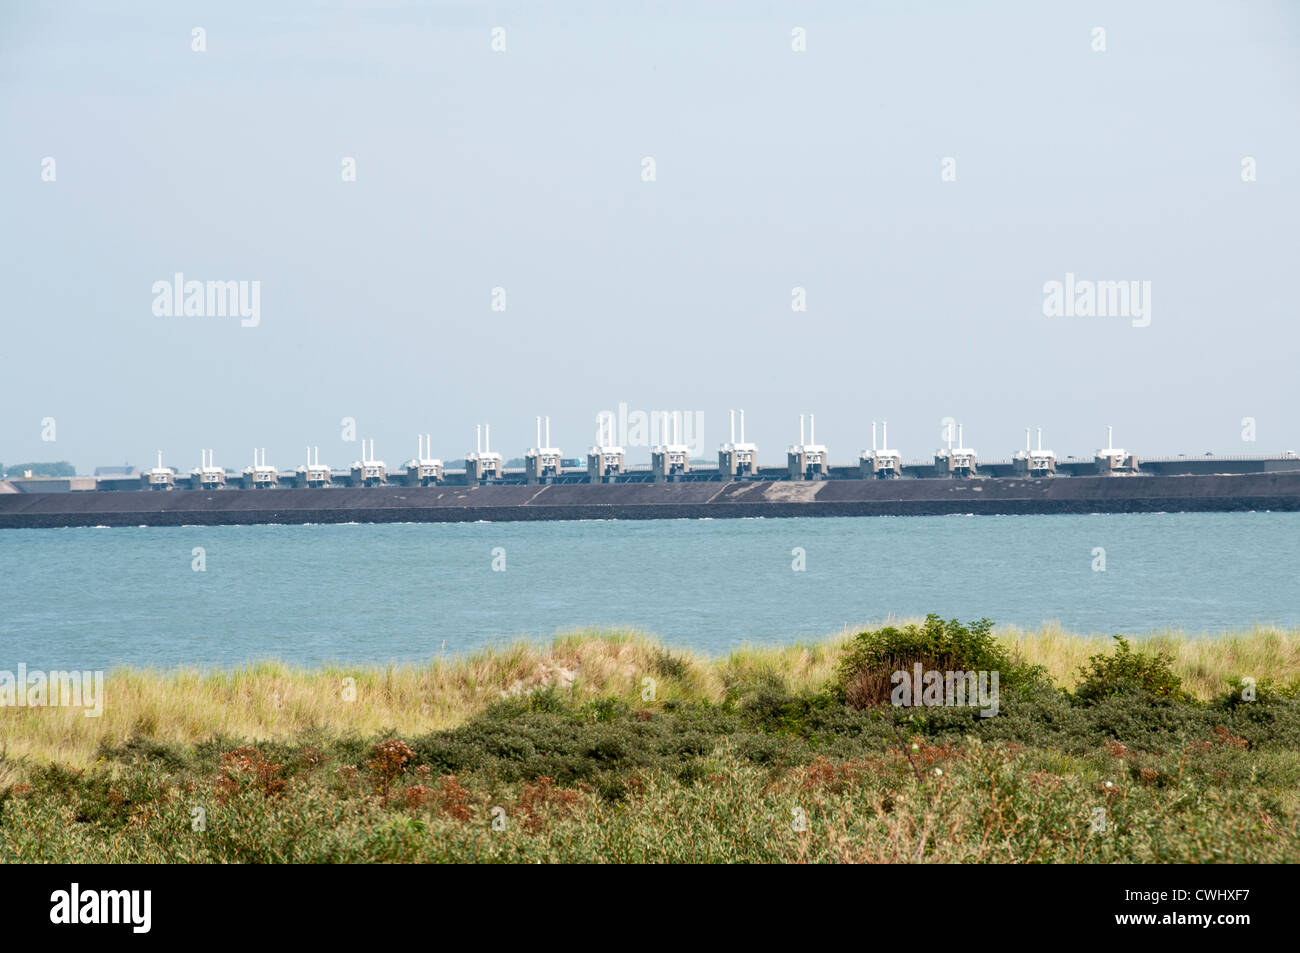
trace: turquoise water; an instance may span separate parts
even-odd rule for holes
[[[548,638],[560,629],[592,625],[641,627],[673,645],[714,653],[744,642],[777,643],[829,634],[848,624],[927,613],[1032,625],[1048,620],[1085,632],[1137,632],[1168,626],[1211,632],[1255,623],[1300,624],[1300,514],[1246,513],[996,517],[938,517],[77,529],[0,531],[0,666],[107,668],[117,665],[225,665],[269,656],[307,664],[331,660],[380,662],[460,653],[522,637]],[[203,547],[206,571],[192,571],[194,547]],[[806,552],[806,571],[792,571],[796,546]],[[1095,547],[1105,548],[1106,570],[1093,571]],[[505,571],[492,570],[495,548],[504,549]]]

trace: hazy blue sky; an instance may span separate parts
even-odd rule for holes
[[[149,460],[155,447],[184,470],[210,445],[219,463],[242,468],[255,444],[285,468],[318,443],[322,461],[344,466],[358,451],[340,440],[340,418],[351,417],[389,463],[412,456],[420,432],[450,461],[473,447],[475,421],[491,422],[495,447],[514,457],[532,442],[534,415],[551,414],[553,442],[575,457],[593,441],[595,412],[619,405],[704,412],[706,452],[725,436],[728,407],[743,407],[762,460],[778,463],[808,410],[834,462],[850,462],[870,440],[870,419],[889,419],[891,443],[910,459],[932,453],[944,415],[963,420],[967,442],[986,456],[1009,456],[1032,423],[1058,453],[1091,454],[1114,423],[1118,444],[1142,454],[1300,450],[1297,262],[1300,258],[1300,4],[1288,3],[503,3],[249,4],[7,3],[0,7],[0,461],[67,458],[79,466]],[[190,279],[260,281],[261,325],[214,317],[155,317],[151,286],[181,271]],[[1139,328],[1123,317],[1045,317],[1043,285],[1070,272],[1082,279],[1151,281],[1151,325]],[[1241,442],[1241,418],[1257,419],[1258,443]],[[791,311],[792,287],[807,288],[807,312]],[[941,160],[956,157],[957,181],[941,182]],[[642,182],[642,157],[655,157],[658,181]],[[342,157],[356,158],[357,182],[342,182]],[[807,29],[807,51],[791,50],[792,28]],[[44,417],[56,419],[57,442],[41,442]],[[507,311],[490,310],[496,286],[507,289]],[[1256,159],[1257,182],[1242,182],[1245,156]],[[505,28],[506,52],[491,50],[493,27]],[[191,50],[193,27],[206,30],[206,52]],[[55,158],[56,181],[42,181],[43,158]],[[1105,28],[1106,52],[1094,52],[1093,27]]]

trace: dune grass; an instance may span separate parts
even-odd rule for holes
[[[106,678],[102,718],[59,707],[0,709],[0,862],[122,862],[559,861],[1208,863],[1300,862],[1300,632],[1257,629],[1213,637],[1169,632],[1131,639],[1133,649],[1059,630],[969,627],[931,617],[922,625],[771,647],[745,646],[716,657],[669,649],[646,634],[624,630],[563,633],[547,645],[520,644],[421,664],[298,668],[271,661],[211,672],[118,670]],[[974,706],[915,707],[886,698],[855,698],[847,689],[909,660],[1002,672],[1004,690],[992,718]]]
[[[387,666],[342,664],[306,669],[272,661],[203,672],[192,670],[119,669],[106,674],[103,716],[90,719],[77,709],[39,708],[0,709],[0,748],[7,763],[59,763],[79,768],[93,764],[101,747],[142,735],[164,743],[193,744],[216,736],[256,741],[295,738],[307,732],[368,738],[390,730],[408,736],[458,727],[482,712],[490,703],[553,685],[583,697],[611,697],[635,704],[652,688],[657,701],[722,703],[737,686],[767,681],[795,694],[824,690],[853,629],[821,640],[775,646],[741,646],[718,658],[666,647],[648,634],[627,630],[582,630],[560,634],[548,645],[521,643],[459,657]],[[1233,679],[1248,676],[1282,685],[1300,683],[1300,629],[1257,628],[1220,635],[1194,635],[1174,630],[1133,638],[1136,647],[1168,653],[1187,690],[1203,701],[1224,691]],[[1057,686],[1070,690],[1088,656],[1111,649],[1110,639],[1078,635],[1050,626],[1037,629],[999,627],[994,633],[1020,661],[1043,666]]]
[[[1131,637],[1134,647],[1144,651],[1166,653],[1172,657],[1171,668],[1183,679],[1184,687],[1203,701],[1223,691],[1229,682],[1245,676],[1286,686],[1300,680],[1300,629],[1256,626],[1220,634],[1198,634],[1179,629],[1168,629]],[[1004,625],[995,630],[999,638],[1026,663],[1044,666],[1052,680],[1061,688],[1072,689],[1076,683],[1079,670],[1093,654],[1110,650],[1112,640],[1106,636],[1079,636],[1053,625],[1031,630]]]

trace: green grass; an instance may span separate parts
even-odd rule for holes
[[[640,635],[564,635],[548,648],[518,647],[465,659],[388,669],[303,671],[272,663],[216,674],[116,672],[109,676],[104,719],[58,745],[51,740],[68,711],[4,710],[6,754],[0,760],[0,861],[108,862],[560,861],[783,862],[1283,862],[1300,860],[1300,680],[1296,634],[1259,631],[1218,640],[1134,639],[1127,654],[1110,641],[929,622],[805,645],[741,650],[716,660],[668,649]],[[973,709],[846,705],[842,696],[846,660],[873,664],[941,650],[956,658],[1002,660],[1024,676],[1004,681],[998,716],[982,719]],[[1232,682],[1245,676],[1259,681],[1252,701]],[[356,701],[337,698],[345,677],[356,678]]]

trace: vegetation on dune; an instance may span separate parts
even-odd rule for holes
[[[561,635],[548,646],[521,644],[423,663],[387,666],[331,665],[308,670],[272,661],[214,671],[121,669],[106,674],[103,717],[87,718],[77,709],[0,709],[0,745],[10,758],[35,763],[57,762],[85,768],[95,763],[101,743],[117,744],[138,735],[169,744],[193,745],[215,736],[257,741],[295,738],[308,731],[373,738],[387,729],[410,737],[462,725],[502,698],[531,693],[550,685],[571,690],[576,698],[615,698],[639,706],[647,677],[654,679],[657,701],[724,703],[757,686],[778,684],[795,695],[817,695],[833,688],[846,650],[856,640],[847,632],[821,641],[769,647],[739,647],[716,659],[667,648],[638,632],[591,630]],[[1300,685],[1300,630],[1259,629],[1217,636],[1156,635],[1132,640],[1143,652],[1170,654],[1170,667],[1198,700],[1207,701],[1222,694],[1236,679],[1255,678],[1261,690]],[[1066,633],[1051,627],[1033,631],[1004,627],[991,630],[996,642],[1018,667],[1041,668],[1050,684],[1073,690],[1089,657],[1106,648],[1105,640]],[[351,678],[352,701],[343,700]]]
[[[1022,664],[992,635],[992,624],[987,618],[966,625],[956,620],[946,621],[932,614],[921,624],[911,623],[899,627],[889,626],[861,633],[853,639],[837,670],[830,692],[836,699],[855,708],[864,708],[890,701],[892,673],[911,670],[915,664],[927,670],[1000,672],[1001,688],[1019,689],[1038,683],[1046,677],[1045,668]]]
[[[135,718],[75,740],[68,752],[93,743],[86,759],[14,757],[15,742],[45,718],[58,722],[67,711],[5,710],[8,752],[0,761],[0,860],[144,862],[407,861],[676,861],[1239,862],[1300,860],[1300,679],[1295,636],[1257,633],[1234,643],[1234,659],[1253,648],[1263,657],[1286,656],[1289,667],[1222,669],[1211,693],[1173,641],[1085,645],[1067,682],[1019,635],[932,617],[809,646],[740,650],[716,661],[673,651],[638,636],[563,637],[545,651],[524,647],[421,667],[305,673],[270,664],[230,674],[113,673],[103,722],[122,704]],[[882,670],[919,662],[929,666],[1003,671],[997,717],[966,707],[901,707],[877,691]],[[191,697],[189,710],[154,697],[171,679]],[[355,677],[356,701],[336,701],[337,683]],[[118,679],[132,688],[124,697],[111,694]]]
[[[1099,653],[1090,657],[1087,665],[1081,671],[1080,681],[1073,691],[1078,698],[1091,701],[1137,692],[1148,694],[1156,698],[1187,701],[1192,697],[1182,687],[1182,679],[1169,668],[1173,657],[1163,651],[1152,654],[1133,651],[1130,642],[1121,636],[1114,636],[1117,646],[1113,655]]]
[[[67,461],[55,462],[28,462],[9,465],[7,469],[4,464],[0,463],[0,475],[6,476],[10,478],[21,478],[28,472],[37,477],[71,477],[76,475],[75,467]]]

